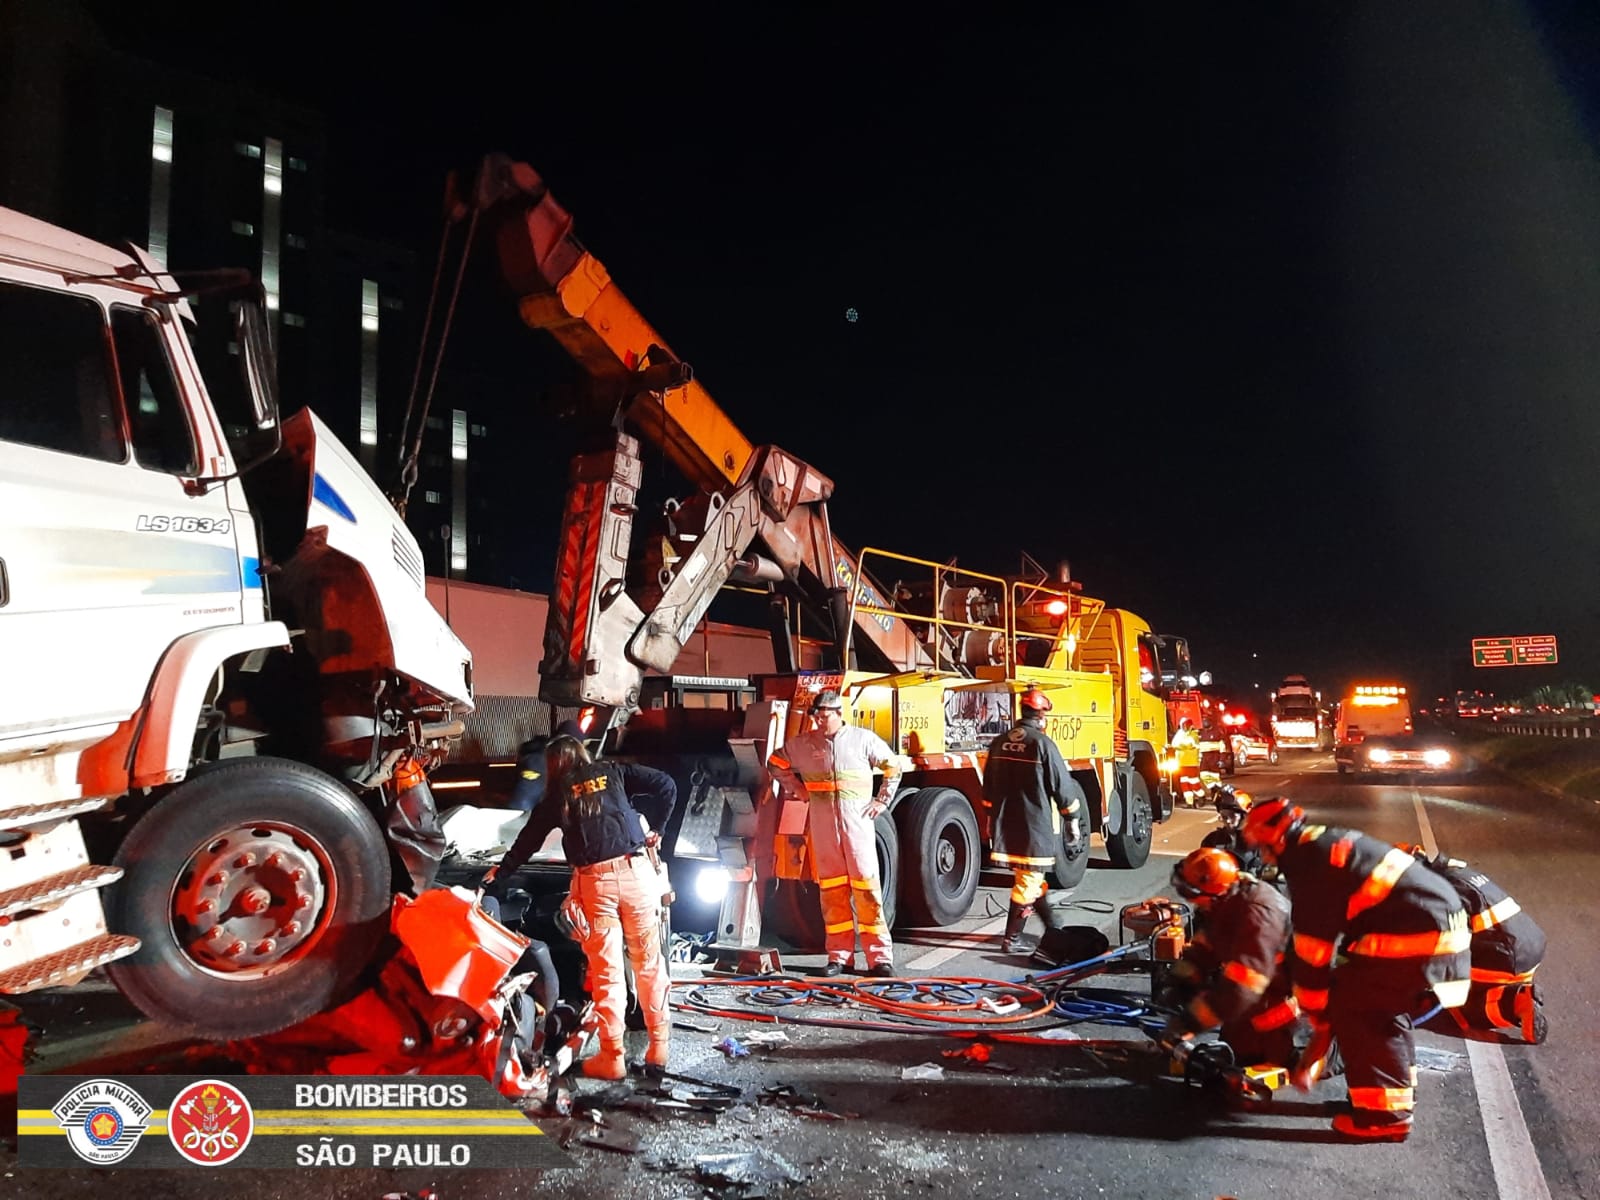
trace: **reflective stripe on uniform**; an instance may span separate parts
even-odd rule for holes
[[[1484,1007],[1486,1016],[1491,1024],[1497,1028],[1513,1028],[1517,1023],[1506,1019],[1501,1012],[1503,997],[1506,989],[1503,984],[1489,989],[1486,995]]]
[[[1310,989],[1301,987],[1297,985],[1294,989],[1294,997],[1303,1012],[1309,1013],[1321,1011],[1326,1008],[1329,1000],[1329,992],[1325,989]]]
[[[1408,958],[1460,953],[1470,947],[1470,933],[1465,927],[1464,913],[1452,914],[1450,929],[1412,934],[1367,934],[1357,939],[1347,947],[1351,955],[1385,958]]]
[[[817,880],[819,888],[830,888],[843,886],[849,882],[849,878],[846,874]]]
[[[1296,1020],[1300,1011],[1297,1002],[1291,997],[1264,1010],[1251,1019],[1252,1028],[1260,1032],[1265,1032],[1280,1028]]]
[[[862,934],[868,934],[887,935],[889,931],[886,926],[879,924],[858,926],[859,930]]]
[[[863,879],[851,879],[850,882],[853,888],[861,890],[872,890],[878,886],[876,881]]]
[[[1293,946],[1296,956],[1309,965],[1315,967],[1325,966],[1332,961],[1336,949],[1333,942],[1317,938],[1305,933],[1295,933],[1293,939]]]
[[[1369,1111],[1396,1112],[1410,1112],[1414,1107],[1414,1089],[1410,1087],[1400,1088],[1366,1087],[1349,1087],[1349,1097],[1352,1107]]]
[[[1503,972],[1473,967],[1470,971],[1470,981],[1475,982],[1505,984],[1520,984],[1531,983],[1534,976],[1535,970],[1519,973]]]
[[[1466,979],[1435,982],[1431,988],[1443,1008],[1457,1008],[1465,1004],[1470,994],[1471,982]]]
[[[825,926],[825,933],[830,933],[848,932],[854,930],[856,922],[852,919],[846,921],[829,924]]]
[[[1224,978],[1234,983],[1254,995],[1259,995],[1265,991],[1270,981],[1270,977],[1249,967],[1242,962],[1230,961],[1223,968],[1222,973]]]
[[[1471,917],[1469,924],[1472,932],[1481,932],[1500,924],[1521,911],[1520,907],[1512,897],[1508,896],[1487,910],[1476,914]]]
[[[1343,868],[1347,863],[1354,844],[1353,838],[1347,837],[1337,842],[1329,849],[1329,863],[1336,868]]]
[[[1015,855],[998,852],[992,852],[991,858],[994,863],[1004,866],[1015,868],[1053,868],[1055,864],[1055,857],[1046,857]]]
[[[1413,855],[1397,848],[1391,848],[1362,883],[1359,890],[1351,897],[1347,910],[1347,919],[1353,920],[1356,916],[1386,899],[1405,871],[1417,863]]]

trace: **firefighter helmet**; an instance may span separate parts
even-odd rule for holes
[[[1052,710],[1053,705],[1049,698],[1038,688],[1030,687],[1020,695],[1020,703],[1023,709],[1037,713],[1046,713]]]
[[[1246,846],[1256,847],[1276,852],[1280,850],[1293,830],[1305,820],[1305,812],[1286,797],[1274,796],[1253,804],[1248,811],[1239,833]]]
[[[1219,847],[1204,847],[1191,852],[1174,867],[1172,881],[1174,888],[1187,899],[1206,897],[1214,898],[1225,894],[1238,883],[1240,872],[1238,861],[1230,852]]]

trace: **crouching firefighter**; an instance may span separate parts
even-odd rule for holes
[[[1546,934],[1507,892],[1482,872],[1463,861],[1441,854],[1431,857],[1421,845],[1406,846],[1420,862],[1444,878],[1453,887],[1466,909],[1470,934],[1471,986],[1466,1004],[1448,1011],[1462,1030],[1491,1030],[1506,1036],[1517,1030],[1528,1043],[1542,1043],[1547,1029],[1534,984],[1534,974],[1542,962],[1546,948]]]
[[[1312,1042],[1290,1079],[1308,1089],[1331,1038],[1336,1038],[1343,1055],[1352,1111],[1334,1117],[1333,1129],[1350,1137],[1401,1141],[1410,1133],[1415,1099],[1416,1063],[1412,1019],[1436,1005],[1452,1009],[1466,1002],[1469,986],[1469,934],[1465,912],[1451,885],[1403,850],[1355,831],[1308,823],[1304,811],[1282,796],[1254,803],[1241,830],[1244,840],[1277,864],[1288,880],[1294,929],[1289,963],[1294,997],[1313,1026]]]
[[[1019,698],[1020,718],[1015,727],[991,742],[983,775],[984,802],[992,814],[992,861],[999,866],[1012,868],[1014,880],[1002,948],[1006,954],[1020,954],[1025,949],[1022,937],[1029,916],[1046,890],[1046,872],[1053,870],[1065,845],[1083,857],[1089,852],[1082,828],[1083,806],[1081,787],[1070,774],[1059,748],[1044,732],[1045,715],[1053,708],[1050,699],[1038,688],[1028,688]]]
[[[1166,998],[1181,1002],[1185,993],[1190,998],[1168,1023],[1164,1038],[1177,1039],[1220,1028],[1220,1038],[1232,1048],[1236,1064],[1292,1066],[1297,1056],[1295,1037],[1299,1014],[1284,964],[1291,933],[1289,901],[1272,886],[1241,870],[1234,856],[1221,848],[1201,848],[1190,853],[1175,866],[1171,880],[1179,895],[1196,905],[1198,932],[1169,974],[1177,994]]]
[[[582,1064],[584,1076],[615,1080],[627,1077],[623,1043],[627,997],[626,968],[631,961],[649,1040],[645,1063],[656,1068],[667,1066],[670,1020],[667,1001],[668,971],[660,943],[661,882],[646,850],[656,844],[676,803],[676,785],[669,774],[641,765],[594,759],[583,743],[569,736],[557,736],[546,747],[547,793],[500,863],[484,880],[512,876],[558,827],[562,832],[565,857],[572,868],[571,904],[575,930],[588,962],[588,985],[599,1020],[599,1052]],[[645,811],[635,807],[629,796],[638,797]]]

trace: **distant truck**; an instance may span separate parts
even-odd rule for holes
[[[1413,718],[1406,687],[1392,684],[1358,684],[1350,687],[1341,701],[1336,731],[1335,762],[1339,773],[1359,772],[1381,764],[1371,763],[1362,748],[1365,744],[1382,739],[1405,738],[1413,733]]]
[[[1296,674],[1287,676],[1281,681],[1274,695],[1270,720],[1273,738],[1279,750],[1300,749],[1326,749],[1328,739],[1315,691],[1305,676]]]

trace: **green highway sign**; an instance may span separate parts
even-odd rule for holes
[[[1510,637],[1474,638],[1471,644],[1474,667],[1498,667],[1552,665],[1558,662],[1557,638],[1553,635],[1522,635]]]

